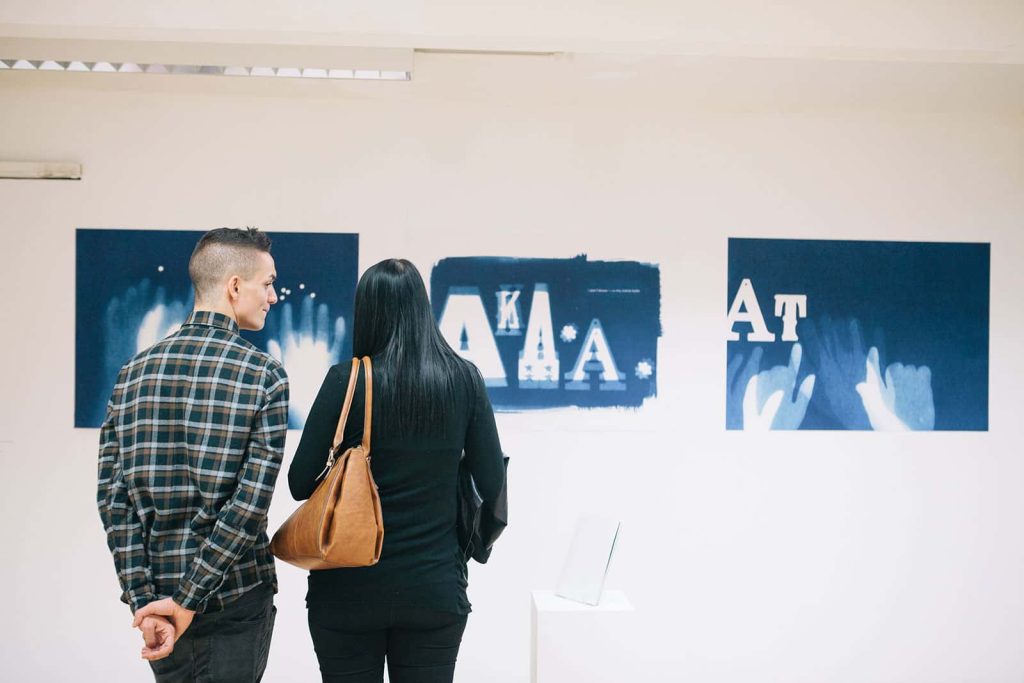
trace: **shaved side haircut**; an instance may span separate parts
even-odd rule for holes
[[[189,275],[193,285],[196,301],[206,301],[224,279],[233,275],[238,275],[246,278],[251,276],[257,264],[256,256],[258,252],[271,253],[271,240],[266,234],[255,228],[239,229],[222,227],[209,231],[198,242],[189,261]]]

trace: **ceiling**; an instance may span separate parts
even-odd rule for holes
[[[293,0],[177,0],[173,2],[145,0],[5,0],[0,6],[0,36],[66,38],[389,47],[446,50],[554,52],[648,56],[657,55],[979,64],[1024,64],[1024,2],[1017,0],[797,0],[774,2],[759,0],[542,0],[439,2],[416,0],[368,3],[309,0],[300,3]]]

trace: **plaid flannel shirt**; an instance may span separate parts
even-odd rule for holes
[[[136,356],[122,368],[109,403],[100,438],[97,502],[123,592],[122,598],[134,611],[154,600],[170,596],[183,607],[200,612],[216,611],[264,581],[276,589],[276,574],[266,532],[267,513],[282,460],[287,427],[289,388],[286,374],[281,364],[239,336],[237,323],[221,314],[201,310],[190,315],[177,332]]]

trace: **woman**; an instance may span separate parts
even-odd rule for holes
[[[410,261],[391,259],[372,266],[361,278],[356,289],[352,354],[373,360],[372,469],[383,507],[384,539],[380,560],[375,566],[311,571],[307,596],[309,626],[324,682],[382,681],[385,656],[391,683],[451,681],[461,639],[471,607],[466,597],[467,569],[456,535],[457,471],[462,453],[486,504],[495,501],[504,484],[505,471],[493,414],[480,373],[449,346],[437,329],[421,276]],[[312,494],[331,447],[352,366],[347,361],[330,369],[310,412],[287,478],[294,499],[303,501]],[[359,443],[362,436],[365,381],[360,371],[341,451]]]

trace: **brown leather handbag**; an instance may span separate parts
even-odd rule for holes
[[[275,534],[271,543],[271,551],[277,558],[304,569],[314,570],[375,565],[380,557],[384,532],[380,499],[370,466],[370,447],[372,404],[372,368],[370,358],[353,359],[348,386],[332,447],[320,482],[310,498],[295,510]],[[353,399],[360,363],[365,369],[365,415],[362,442],[338,455],[344,436],[344,430]]]

